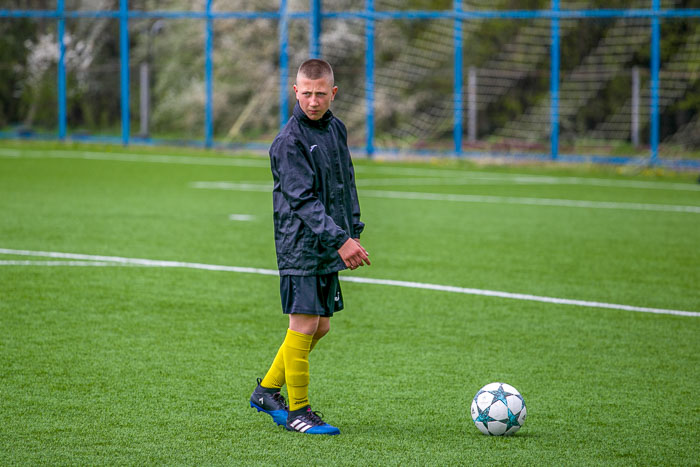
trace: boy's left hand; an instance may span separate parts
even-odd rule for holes
[[[365,265],[363,264],[371,265],[368,257],[369,253],[362,247],[358,240],[351,238],[349,238],[341,247],[338,252],[347,267],[352,270]]]

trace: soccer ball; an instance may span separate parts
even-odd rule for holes
[[[520,429],[526,419],[526,408],[524,400],[520,393],[513,387],[505,383],[494,382],[486,385],[479,390],[475,396],[471,405],[471,415],[475,425],[484,434],[497,436],[504,435],[512,435]]]

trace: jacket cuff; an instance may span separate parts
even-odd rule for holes
[[[365,224],[363,223],[358,223],[360,224],[355,224],[353,227],[354,238],[358,238],[359,239],[361,234],[364,230]]]
[[[338,241],[337,244],[331,246],[336,249],[334,250],[339,250],[350,237],[347,233],[344,232],[342,236],[338,238],[342,239]]]

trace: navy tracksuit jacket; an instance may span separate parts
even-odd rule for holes
[[[337,251],[349,238],[359,238],[364,226],[360,219],[360,210],[355,183],[354,170],[347,144],[347,131],[345,125],[328,110],[321,119],[315,121],[308,118],[297,103],[292,116],[275,139],[269,151],[274,184],[273,189],[274,224],[277,259],[280,275],[321,275],[339,271],[346,268]]]

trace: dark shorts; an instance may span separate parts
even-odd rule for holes
[[[343,309],[342,294],[337,273],[317,276],[304,276],[286,275],[280,276],[280,290],[283,314],[304,314],[319,315],[325,317],[332,317],[333,313]]]

